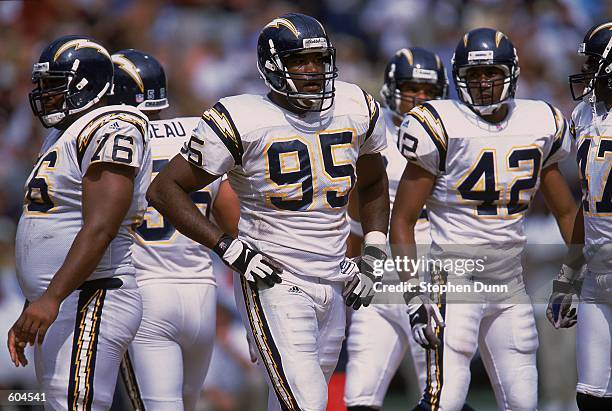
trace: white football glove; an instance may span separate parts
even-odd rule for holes
[[[257,277],[269,286],[283,282],[279,275],[284,270],[268,258],[259,252],[251,248],[245,243],[228,235],[223,235],[213,249],[229,267],[243,275],[248,282],[256,283]]]
[[[557,279],[553,281],[553,287],[546,312],[546,316],[549,321],[556,329],[563,328],[569,328],[576,324],[577,320],[577,315],[576,308],[572,308],[573,296],[580,296],[581,281],[577,279],[579,270],[575,270],[565,265],[563,265]]]
[[[374,268],[376,260],[386,261],[387,255],[380,249],[374,246],[365,246],[363,255],[352,260],[345,259],[341,266],[341,270],[344,274],[349,273],[353,275],[345,285],[343,296],[347,306],[351,306],[356,310],[362,306],[367,307],[374,297],[374,284],[382,281],[382,273],[376,273]]]
[[[404,298],[408,306],[408,311],[413,337],[417,343],[426,349],[432,349],[436,347],[440,344],[440,340],[436,335],[435,330],[435,326],[446,327],[437,305],[425,294],[411,293],[408,292],[404,294]]]

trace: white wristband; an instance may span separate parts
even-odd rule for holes
[[[378,231],[371,231],[367,233],[366,233],[364,237],[364,243],[366,246],[369,245],[377,245],[386,244],[387,240],[387,237],[385,233]]]

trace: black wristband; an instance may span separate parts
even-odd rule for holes
[[[217,243],[213,248],[213,250],[222,260],[225,253],[231,244],[234,240],[234,238],[227,234],[223,234],[220,238]]]
[[[379,260],[386,260],[387,256],[385,252],[378,248],[374,246],[369,246],[369,245],[364,248],[363,254],[366,255],[372,256],[374,259]]]
[[[578,294],[579,290],[575,287],[575,284],[557,280],[553,280],[553,292],[557,293],[572,294]]]
[[[409,304],[412,299],[416,296],[420,295],[421,293],[417,291],[409,292],[411,291],[406,291],[403,295],[404,300],[406,304]]]

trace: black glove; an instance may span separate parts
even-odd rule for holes
[[[572,278],[577,278],[578,271],[564,265],[556,280],[553,281],[553,287],[546,312],[546,316],[549,321],[556,329],[561,328],[569,328],[576,324],[577,320],[577,315],[576,308],[571,308],[574,295],[579,296],[582,282]]]
[[[426,294],[412,293],[406,292],[404,296],[405,301],[408,306],[408,311],[413,337],[417,343],[426,349],[432,349],[436,347],[441,343],[435,332],[435,326],[446,327],[438,307]]]
[[[284,270],[268,258],[259,252],[251,248],[243,241],[235,239],[228,235],[223,235],[213,249],[228,266],[243,275],[247,281],[255,283],[257,278],[261,279],[267,286],[272,286],[277,283],[281,283],[282,281],[279,275]]]
[[[346,305],[351,306],[356,310],[362,305],[366,308],[371,302],[375,293],[374,288],[374,284],[383,280],[382,271],[376,274],[374,266],[376,260],[385,261],[387,257],[385,252],[374,246],[366,246],[362,256],[354,258],[351,262],[352,266],[345,260],[341,268],[343,272],[354,274],[346,283],[343,293]]]

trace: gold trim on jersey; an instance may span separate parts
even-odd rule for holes
[[[582,138],[590,138],[592,142],[598,141],[596,144],[590,144],[589,151],[587,157],[585,171],[589,196],[589,212],[584,211],[584,214],[590,217],[607,217],[612,216],[612,213],[605,213],[607,212],[598,213],[596,207],[598,202],[602,201],[605,186],[612,171],[612,151],[605,151],[603,156],[599,156],[599,150],[602,140],[612,141],[612,136],[585,136]],[[604,168],[600,176],[609,176],[606,178],[601,178],[599,184],[599,188],[596,194],[591,189],[591,176],[589,175],[590,157],[591,150],[594,150],[593,162],[596,161],[600,163],[604,163]]]
[[[231,139],[237,146],[237,137],[234,132],[232,127],[230,121],[227,116],[219,111],[214,107],[212,107],[204,112],[201,117],[205,120],[213,122],[222,133],[225,138]]]
[[[281,173],[286,173],[300,171],[300,164],[299,155],[297,151],[292,151],[294,152],[289,152],[279,153],[279,158],[281,165]],[[289,167],[286,165],[287,157],[291,157],[292,162],[294,165],[293,167]]]
[[[245,278],[240,275],[241,287],[245,303],[245,307],[255,344],[263,360],[264,365],[267,371],[271,382],[279,400],[289,411],[299,411],[299,407],[287,381],[282,368],[282,363],[278,363],[274,356],[273,349],[279,357],[278,360],[281,361],[280,356],[273,340],[268,342],[268,333],[271,337],[271,333],[267,325],[263,316],[262,309],[257,302],[257,292],[250,288]]]
[[[58,49],[53,57],[53,61],[57,61],[57,60],[63,53],[73,47],[76,50],[83,48],[91,48],[96,50],[100,53],[111,59],[111,57],[107,50],[99,44],[89,39],[75,39],[65,43],[60,47]]]
[[[612,30],[612,22],[608,22],[603,24],[598,27],[590,34],[589,39],[589,40],[597,33],[602,30],[606,28],[609,30]]]
[[[93,119],[84,127],[78,135],[76,140],[77,148],[77,155],[79,162],[79,166],[81,166],[83,156],[93,137],[99,129],[114,120],[118,120],[126,122],[135,126],[141,134],[143,139],[143,143],[146,143],[147,129],[147,121],[132,113],[123,111],[115,111],[104,113],[100,116]]]
[[[318,156],[319,164],[325,176],[333,183],[338,184],[330,187],[325,187],[322,191],[322,196],[324,204],[326,208],[333,208],[329,203],[327,199],[327,192],[333,191],[337,193],[338,196],[343,196],[348,195],[353,188],[352,183],[351,176],[333,177],[327,173],[322,155]],[[349,149],[353,147],[358,139],[356,139],[357,133],[355,128],[343,128],[341,129],[327,130],[319,131],[315,134],[317,143],[317,147],[320,153],[324,152],[321,145],[321,135],[350,131],[352,134],[352,138],[351,143],[346,143],[334,145],[330,147],[331,151],[333,165],[336,166],[348,165],[356,163],[356,159],[355,161],[349,158],[337,162],[335,153],[337,149]],[[345,183],[349,188],[341,187],[340,183]]]
[[[408,114],[416,118],[422,126],[426,126],[429,131],[431,136],[435,138],[446,151],[447,147],[447,136],[443,134],[442,136],[438,133],[436,129],[431,124],[428,117],[432,118],[432,121],[438,125],[442,130],[442,125],[439,120],[434,117],[429,111],[422,106],[417,106]],[[421,112],[422,114],[418,113]]]
[[[29,202],[27,198],[27,191],[23,201],[23,214],[29,217],[45,217],[57,211],[58,206],[54,203],[54,197],[52,194],[54,186],[50,179],[50,176],[46,174],[49,171],[53,171],[57,168],[61,158],[61,151],[58,147],[45,153],[40,157],[43,158],[55,151],[56,155],[55,166],[51,167],[48,160],[42,160],[37,168],[36,166],[26,182],[26,190],[27,186],[33,178],[43,178],[47,187],[47,193],[51,201],[54,205],[54,207],[45,212],[28,210]]]
[[[138,234],[137,229],[141,224],[147,223],[147,228],[164,228],[164,216],[155,209],[154,207],[147,204],[145,211],[141,217],[137,217],[133,219],[132,223],[128,226],[128,230],[135,239],[138,244],[144,247],[151,246],[157,246],[172,245],[182,234],[176,229],[170,238],[166,240],[160,240],[148,241]],[[206,215],[206,209],[207,205],[203,204],[195,204],[199,211],[204,215]],[[171,160],[166,156],[163,155],[153,156],[153,161],[158,160]],[[209,192],[212,198],[212,189],[208,186],[196,192]],[[151,172],[151,182],[160,172]],[[155,222],[152,218],[158,216]]]
[[[521,146],[512,146],[505,156],[505,170],[509,173],[514,173],[522,171],[521,163],[527,162],[531,162],[531,171],[526,171],[525,174],[514,177],[507,186],[507,190],[503,192],[504,196],[502,201],[509,205],[510,198],[506,195],[514,185],[515,181],[521,179],[530,178],[537,175],[536,183],[532,189],[524,189],[519,191],[519,205],[521,202],[521,194],[525,192],[530,194],[527,200],[527,209],[513,214],[507,214],[508,217],[517,217],[522,215],[528,210],[531,200],[538,190],[541,172],[544,162],[544,155],[541,147],[534,143],[532,144]],[[537,148],[541,155],[540,168],[535,171],[535,163],[534,159],[528,159],[520,160],[517,167],[509,167],[510,162],[509,158],[517,149]],[[497,212],[504,210],[504,207],[500,207]],[[502,193],[500,193],[500,200],[502,200]]]
[[[274,20],[267,24],[264,28],[280,28],[280,26],[284,26],[292,32],[296,38],[298,38],[300,34],[299,30],[296,27],[290,20],[283,18],[275,18]]]
[[[213,107],[205,111],[201,117],[206,124],[210,128],[226,147],[232,156],[236,165],[242,165],[242,157],[244,153],[240,133],[233,120],[228,109],[220,102],[217,102]]]
[[[498,183],[497,162],[497,150],[494,148],[482,148],[469,168],[456,182],[452,187],[460,204],[467,204],[471,206],[474,216],[479,219],[502,219],[506,217],[500,213],[500,203],[505,194],[505,188]],[[471,174],[479,163],[486,152],[493,152],[493,169],[495,185],[495,190],[500,192],[499,199],[495,205],[497,211],[495,215],[478,215],[477,200],[464,200],[458,188]],[[480,179],[476,182],[471,191],[483,191],[486,186],[485,173],[483,173]]]
[[[312,160],[314,151],[311,142],[299,135],[295,135],[288,137],[282,137],[270,139],[264,147],[263,153],[265,168],[265,181],[276,190],[292,190],[297,188],[301,193],[297,196],[291,197],[290,194],[278,192],[265,194],[265,203],[270,208],[279,209],[272,202],[272,198],[279,198],[285,201],[298,201],[303,199],[302,182],[279,185],[271,179],[270,169],[268,157],[268,153],[270,146],[276,142],[299,140],[307,146],[309,160],[312,174],[313,196],[313,201],[308,206],[307,210],[313,209],[315,202],[315,196],[317,192],[317,176],[315,167]],[[283,169],[285,162],[280,161],[281,174],[299,171],[301,170],[300,166],[299,155],[296,151],[283,153],[284,154],[294,153],[298,156],[297,161],[298,169],[292,169],[287,170]]]

